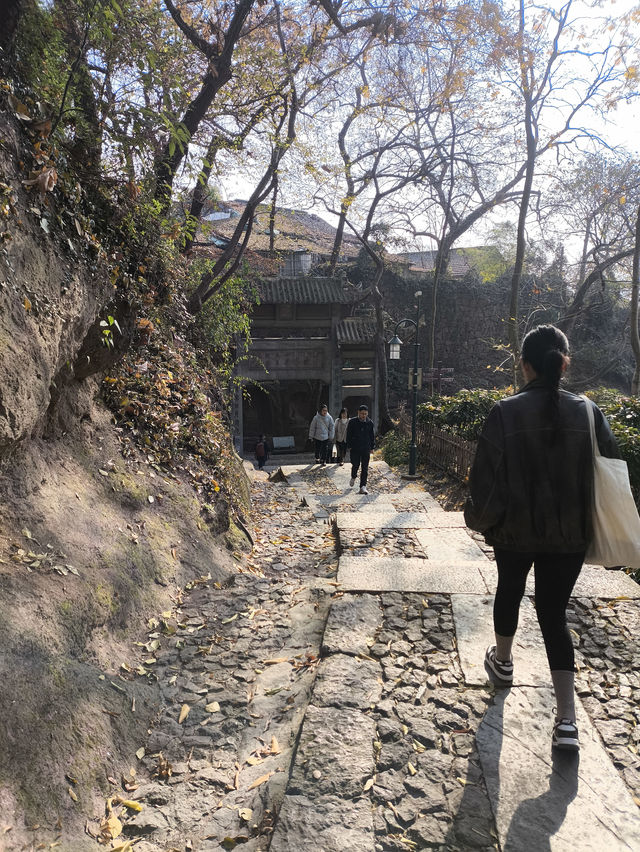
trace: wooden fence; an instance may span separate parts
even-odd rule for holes
[[[468,441],[453,434],[442,430],[433,425],[418,429],[416,440],[419,456],[462,481],[466,481],[476,450],[476,442]]]

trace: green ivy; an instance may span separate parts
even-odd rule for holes
[[[444,430],[453,432],[468,440],[477,440],[489,412],[495,403],[509,394],[509,389],[478,389],[474,390],[462,390],[452,396],[434,396],[430,402],[420,405],[417,412],[418,423],[424,426],[433,424]]]

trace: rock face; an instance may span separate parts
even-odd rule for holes
[[[79,384],[72,370],[84,342],[102,307],[111,297],[111,286],[105,262],[86,237],[74,211],[56,204],[55,191],[41,197],[35,189],[28,190],[21,182],[30,175],[18,165],[32,160],[32,146],[19,123],[3,112],[0,118],[0,134],[5,142],[0,149],[0,180],[11,190],[14,203],[6,207],[0,217],[0,230],[3,236],[0,258],[0,459],[18,443],[45,428],[52,401],[57,402],[63,394],[69,400],[69,389]]]

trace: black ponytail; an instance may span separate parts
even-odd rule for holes
[[[566,335],[559,329],[552,325],[541,325],[534,329],[525,336],[522,346],[522,359],[529,363],[540,379],[544,381],[549,391],[549,396],[547,412],[553,428],[551,442],[555,440],[559,424],[559,388],[564,366],[568,363],[569,345]]]

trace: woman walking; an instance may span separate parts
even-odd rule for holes
[[[347,447],[346,440],[347,429],[349,419],[347,409],[343,407],[340,412],[338,419],[335,422],[335,437],[337,460],[338,465],[343,466],[346,454]]]
[[[551,743],[557,748],[577,750],[579,745],[574,693],[574,649],[566,621],[566,607],[583,563],[592,532],[593,461],[587,405],[592,407],[599,450],[604,457],[619,457],[616,443],[603,413],[591,401],[560,389],[560,381],[570,361],[568,342],[562,331],[551,325],[542,325],[528,333],[522,343],[521,368],[526,384],[517,394],[498,402],[490,412],[482,432],[470,476],[470,496],[464,511],[467,526],[484,534],[486,542],[494,547],[498,577],[493,613],[495,644],[486,649],[485,664],[506,686],[513,682],[512,647],[528,572],[533,564],[535,575],[535,608],[545,644],[556,701],[556,712]]]
[[[334,436],[334,420],[328,412],[327,405],[322,404],[312,419],[309,430],[309,436],[315,443],[315,462],[325,466],[330,444],[333,440]]]

